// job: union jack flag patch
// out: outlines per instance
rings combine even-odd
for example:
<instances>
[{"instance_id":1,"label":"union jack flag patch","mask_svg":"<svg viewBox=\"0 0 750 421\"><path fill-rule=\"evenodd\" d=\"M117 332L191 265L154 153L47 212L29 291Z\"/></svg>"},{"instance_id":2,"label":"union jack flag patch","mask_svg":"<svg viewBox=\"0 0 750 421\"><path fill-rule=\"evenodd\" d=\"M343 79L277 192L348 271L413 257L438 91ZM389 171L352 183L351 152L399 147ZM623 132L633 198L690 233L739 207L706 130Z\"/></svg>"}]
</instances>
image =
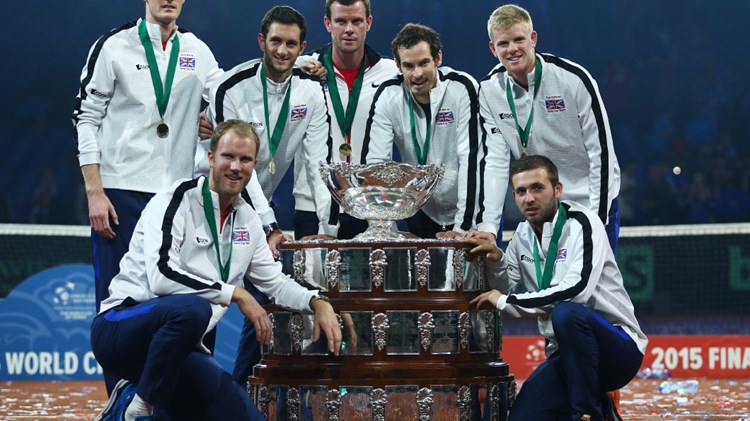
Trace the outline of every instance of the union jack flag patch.
<instances>
[{"instance_id":1,"label":"union jack flag patch","mask_svg":"<svg viewBox=\"0 0 750 421\"><path fill-rule=\"evenodd\" d=\"M437 125L446 125L454 123L455 119L454 114L451 110L447 109L441 109L436 115L436 121L435 121Z\"/></svg>"},{"instance_id":2,"label":"union jack flag patch","mask_svg":"<svg viewBox=\"0 0 750 421\"><path fill-rule=\"evenodd\" d=\"M181 55L179 58L179 65L180 69L187 70L195 70L196 62L195 57L191 55Z\"/></svg>"},{"instance_id":3,"label":"union jack flag patch","mask_svg":"<svg viewBox=\"0 0 750 421\"><path fill-rule=\"evenodd\" d=\"M566 110L565 104L563 98L559 96L553 97L547 97L545 100L545 105L547 112L562 112Z\"/></svg>"},{"instance_id":4,"label":"union jack flag patch","mask_svg":"<svg viewBox=\"0 0 750 421\"><path fill-rule=\"evenodd\" d=\"M305 105L299 105L292 108L290 118L291 121L297 121L305 119L307 112L307 106Z\"/></svg>"},{"instance_id":5,"label":"union jack flag patch","mask_svg":"<svg viewBox=\"0 0 750 421\"><path fill-rule=\"evenodd\" d=\"M246 229L235 229L233 232L232 238L232 242L235 244L250 244L250 238L249 231Z\"/></svg>"},{"instance_id":6,"label":"union jack flag patch","mask_svg":"<svg viewBox=\"0 0 750 421\"><path fill-rule=\"evenodd\" d=\"M556 262L565 261L567 257L567 249L565 248L561 249L559 249L557 254L556 261Z\"/></svg>"}]
</instances>

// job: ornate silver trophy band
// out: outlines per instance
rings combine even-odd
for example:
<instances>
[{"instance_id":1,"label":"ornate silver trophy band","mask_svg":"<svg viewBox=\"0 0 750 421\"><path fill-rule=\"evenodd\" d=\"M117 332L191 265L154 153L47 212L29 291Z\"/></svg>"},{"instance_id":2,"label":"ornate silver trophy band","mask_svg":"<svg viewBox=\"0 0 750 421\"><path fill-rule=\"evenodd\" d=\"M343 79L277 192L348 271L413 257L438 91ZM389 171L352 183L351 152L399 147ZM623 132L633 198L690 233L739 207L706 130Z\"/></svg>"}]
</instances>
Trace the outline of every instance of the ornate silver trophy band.
<instances>
[{"instance_id":1,"label":"ornate silver trophy band","mask_svg":"<svg viewBox=\"0 0 750 421\"><path fill-rule=\"evenodd\" d=\"M330 389L324 385L310 385L297 388L284 385L272 385L268 386L250 385L250 392L264 417L268 420L284 419L288 420L313 419L325 419L329 421L343 420L356 414L358 419L363 419L366 414L374 421L384 421L397 415L392 412L395 408L413 406L415 410L415 415L419 421L430 421L434 414L441 414L445 419L449 415L460 421L470 421L475 415L471 413L480 407L489 412L487 419L496 420L505 419L505 414L516 397L516 381L496 383L482 383L459 385L434 385L422 387L414 385L394 385L383 388L374 388L367 386L345 386ZM273 417L281 409L285 410L283 417L279 416Z\"/></svg>"}]
</instances>

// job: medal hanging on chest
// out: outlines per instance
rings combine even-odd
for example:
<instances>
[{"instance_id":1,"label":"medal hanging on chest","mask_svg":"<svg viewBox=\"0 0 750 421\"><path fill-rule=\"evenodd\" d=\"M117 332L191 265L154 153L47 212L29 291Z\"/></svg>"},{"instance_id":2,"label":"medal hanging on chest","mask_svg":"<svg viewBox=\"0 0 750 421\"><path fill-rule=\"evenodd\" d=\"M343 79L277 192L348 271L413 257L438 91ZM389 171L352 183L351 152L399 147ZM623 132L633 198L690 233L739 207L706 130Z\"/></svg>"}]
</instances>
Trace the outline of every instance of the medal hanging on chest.
<instances>
[{"instance_id":1,"label":"medal hanging on chest","mask_svg":"<svg viewBox=\"0 0 750 421\"><path fill-rule=\"evenodd\" d=\"M260 76L263 91L265 126L270 152L270 161L268 166L268 170L271 175L275 175L276 167L274 160L277 149L284 131L289 112L290 95L292 87L292 79L289 80L289 85L279 113L277 119L275 126L272 132L270 126L267 81L267 77L264 65L261 65Z\"/></svg>"},{"instance_id":2,"label":"medal hanging on chest","mask_svg":"<svg viewBox=\"0 0 750 421\"><path fill-rule=\"evenodd\" d=\"M343 156L348 157L352 154L352 150L351 146L347 143L344 143L340 145L339 149L339 153Z\"/></svg>"},{"instance_id":3,"label":"medal hanging on chest","mask_svg":"<svg viewBox=\"0 0 750 421\"><path fill-rule=\"evenodd\" d=\"M170 132L169 127L164 121L164 115L168 105L175 74L176 67L180 49L180 44L179 37L175 34L172 41L172 49L167 67L166 77L163 85L161 78L152 43L148 31L147 25L145 20L141 20L139 27L139 37L144 49L149 68L151 78L161 122L156 127L156 133L158 137L163 139L168 137Z\"/></svg>"},{"instance_id":4,"label":"medal hanging on chest","mask_svg":"<svg viewBox=\"0 0 750 421\"><path fill-rule=\"evenodd\" d=\"M164 138L168 137L169 133L169 128L167 124L163 122L158 125L156 129L157 135L160 138Z\"/></svg>"},{"instance_id":5,"label":"medal hanging on chest","mask_svg":"<svg viewBox=\"0 0 750 421\"><path fill-rule=\"evenodd\" d=\"M339 146L339 153L348 160L352 153L352 148L350 144L350 134L352 125L356 111L363 83L364 74L366 69L366 56L363 56L360 67L352 87L349 91L348 103L345 110L338 89L336 74L332 60L332 45L328 50L321 55L322 62L327 71L327 84L329 93L336 117L337 122L343 138L346 141Z\"/></svg>"},{"instance_id":6,"label":"medal hanging on chest","mask_svg":"<svg viewBox=\"0 0 750 421\"><path fill-rule=\"evenodd\" d=\"M509 105L522 146L522 151L521 156L523 157L527 155L527 151L526 151L529 140L531 128L534 117L534 101L540 88L542 73L541 59L539 57L535 57L534 91L532 97L531 109L525 128L521 128L518 119L510 81L510 75L506 76L506 98Z\"/></svg>"}]
</instances>

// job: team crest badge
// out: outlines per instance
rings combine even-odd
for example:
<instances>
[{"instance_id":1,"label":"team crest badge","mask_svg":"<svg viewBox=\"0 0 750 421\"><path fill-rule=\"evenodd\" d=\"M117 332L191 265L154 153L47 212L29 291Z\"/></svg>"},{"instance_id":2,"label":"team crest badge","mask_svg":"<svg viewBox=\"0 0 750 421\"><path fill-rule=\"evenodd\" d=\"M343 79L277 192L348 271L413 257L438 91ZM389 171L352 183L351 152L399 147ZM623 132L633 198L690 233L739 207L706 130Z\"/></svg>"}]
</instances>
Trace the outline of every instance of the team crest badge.
<instances>
[{"instance_id":1,"label":"team crest badge","mask_svg":"<svg viewBox=\"0 0 750 421\"><path fill-rule=\"evenodd\" d=\"M179 59L179 66L181 70L195 70L196 64L196 60L193 54L180 54Z\"/></svg>"},{"instance_id":2,"label":"team crest badge","mask_svg":"<svg viewBox=\"0 0 750 421\"><path fill-rule=\"evenodd\" d=\"M233 230L232 240L233 244L250 244L250 238L249 231L244 227Z\"/></svg>"},{"instance_id":3,"label":"team crest badge","mask_svg":"<svg viewBox=\"0 0 750 421\"><path fill-rule=\"evenodd\" d=\"M435 121L437 125L446 125L453 124L455 121L454 112L449 109L441 109L436 115Z\"/></svg>"},{"instance_id":4,"label":"team crest badge","mask_svg":"<svg viewBox=\"0 0 750 421\"><path fill-rule=\"evenodd\" d=\"M548 113L561 112L566 110L564 99L560 96L549 96L545 98L545 106Z\"/></svg>"},{"instance_id":5,"label":"team crest badge","mask_svg":"<svg viewBox=\"0 0 750 421\"><path fill-rule=\"evenodd\" d=\"M305 119L307 112L307 106L305 105L297 105L292 108L290 118L291 121L299 121Z\"/></svg>"}]
</instances>

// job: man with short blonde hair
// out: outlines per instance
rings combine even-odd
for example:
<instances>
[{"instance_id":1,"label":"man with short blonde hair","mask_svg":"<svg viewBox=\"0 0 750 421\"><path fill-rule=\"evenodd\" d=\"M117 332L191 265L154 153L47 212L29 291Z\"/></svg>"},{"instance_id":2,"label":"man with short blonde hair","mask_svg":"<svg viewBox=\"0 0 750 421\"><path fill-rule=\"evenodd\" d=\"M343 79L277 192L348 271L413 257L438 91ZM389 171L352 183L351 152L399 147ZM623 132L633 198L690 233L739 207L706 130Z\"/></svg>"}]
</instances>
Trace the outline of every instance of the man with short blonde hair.
<instances>
[{"instance_id":1,"label":"man with short blonde hair","mask_svg":"<svg viewBox=\"0 0 750 421\"><path fill-rule=\"evenodd\" d=\"M479 230L496 234L500 225L508 182L508 174L511 154L517 159L526 154L545 154L560 163L560 177L566 188L564 199L573 200L595 212L606 226L610 245L616 253L619 228L619 203L620 173L607 114L595 80L582 66L565 59L536 52L537 35L528 12L517 5L504 5L494 11L488 21L489 47L492 53L500 62L480 83L480 106L484 127L488 135L486 163L484 170L484 185L486 190L493 190L497 194L485 195L482 210L477 218Z\"/></svg>"},{"instance_id":2,"label":"man with short blonde hair","mask_svg":"<svg viewBox=\"0 0 750 421\"><path fill-rule=\"evenodd\" d=\"M248 122L229 119L216 127L207 156L210 166L208 177L179 181L170 190L159 193L147 205L138 221L129 249L122 261L121 270L111 283L109 297L101 303L101 310L91 324L92 351L103 368L121 378L104 410L96 420L132 420L153 415L155 407L174 420L202 418L207 419L255 420L263 419L247 394L213 359L201 339L216 326L231 304L236 304L246 319L253 322L258 342L267 343L272 339L272 323L266 311L243 285L252 285L275 300L276 304L299 312L314 313L315 339L324 331L331 353L338 354L341 341L339 323L331 306L314 291L309 291L281 272L281 263L275 261L267 244L259 217L240 194L251 179L257 156L258 136Z\"/></svg>"}]
</instances>

